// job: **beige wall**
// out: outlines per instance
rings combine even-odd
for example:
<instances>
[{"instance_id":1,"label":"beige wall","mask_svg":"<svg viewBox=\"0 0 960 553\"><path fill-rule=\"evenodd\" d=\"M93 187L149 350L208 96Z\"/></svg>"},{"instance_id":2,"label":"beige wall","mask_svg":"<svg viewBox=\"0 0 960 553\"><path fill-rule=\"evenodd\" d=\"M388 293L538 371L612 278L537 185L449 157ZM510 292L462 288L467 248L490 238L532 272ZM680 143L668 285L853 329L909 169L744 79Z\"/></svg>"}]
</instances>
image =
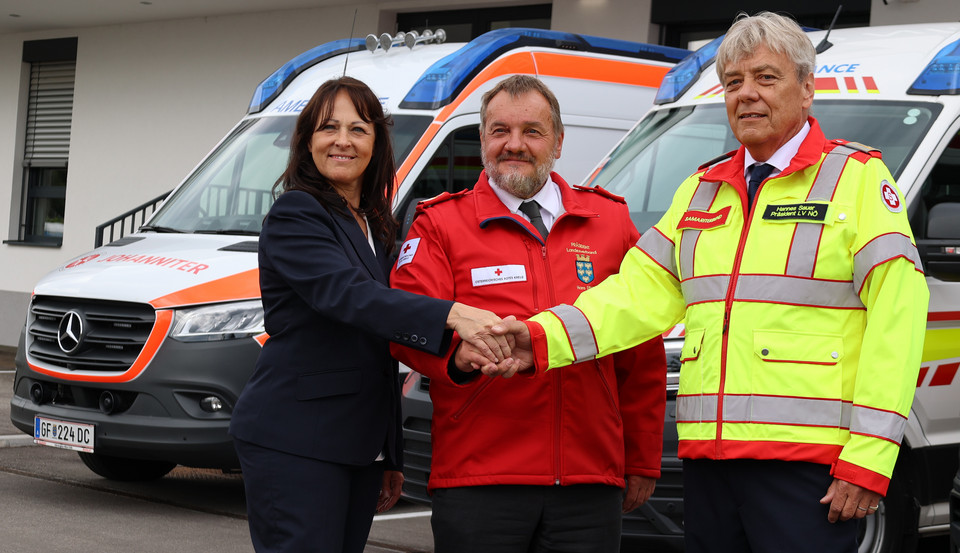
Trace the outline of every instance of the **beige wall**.
<instances>
[{"instance_id":1,"label":"beige wall","mask_svg":"<svg viewBox=\"0 0 960 553\"><path fill-rule=\"evenodd\" d=\"M651 0L553 0L551 29L641 42L656 42L658 37L650 22Z\"/></svg>"},{"instance_id":2,"label":"beige wall","mask_svg":"<svg viewBox=\"0 0 960 553\"><path fill-rule=\"evenodd\" d=\"M871 26L914 23L924 23L956 21L960 20L960 1L956 0L886 0L872 0L870 22Z\"/></svg>"}]
</instances>

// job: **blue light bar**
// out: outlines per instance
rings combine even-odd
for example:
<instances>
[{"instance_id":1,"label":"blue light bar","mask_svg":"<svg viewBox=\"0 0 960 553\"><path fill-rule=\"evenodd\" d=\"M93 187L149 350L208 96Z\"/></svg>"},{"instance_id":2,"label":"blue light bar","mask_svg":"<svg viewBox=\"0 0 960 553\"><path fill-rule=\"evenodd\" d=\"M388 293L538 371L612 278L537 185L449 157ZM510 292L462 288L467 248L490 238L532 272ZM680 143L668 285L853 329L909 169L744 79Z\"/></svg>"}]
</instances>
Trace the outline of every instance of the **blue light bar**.
<instances>
[{"instance_id":1,"label":"blue light bar","mask_svg":"<svg viewBox=\"0 0 960 553\"><path fill-rule=\"evenodd\" d=\"M684 49L540 29L522 28L506 28L485 33L458 50L433 64L420 78L400 104L400 108L421 109L436 109L449 104L478 73L491 61L507 51L523 47L551 47L579 51L609 54L676 63L690 52Z\"/></svg>"},{"instance_id":2,"label":"blue light bar","mask_svg":"<svg viewBox=\"0 0 960 553\"><path fill-rule=\"evenodd\" d=\"M939 50L939 52L921 73L908 90L906 94L923 95L955 95L960 94L960 39Z\"/></svg>"},{"instance_id":3,"label":"blue light bar","mask_svg":"<svg viewBox=\"0 0 960 553\"><path fill-rule=\"evenodd\" d=\"M688 56L668 71L660 85L653 103L658 105L676 101L690 88L703 72L704 68L713 62L720 44L725 35L721 35Z\"/></svg>"},{"instance_id":4,"label":"blue light bar","mask_svg":"<svg viewBox=\"0 0 960 553\"><path fill-rule=\"evenodd\" d=\"M260 84L255 91L248 109L248 114L259 113L286 88L294 78L307 69L327 59L344 53L358 51L365 49L364 39L354 38L352 39L342 39L329 42L302 53L292 59L277 70Z\"/></svg>"},{"instance_id":5,"label":"blue light bar","mask_svg":"<svg viewBox=\"0 0 960 553\"><path fill-rule=\"evenodd\" d=\"M700 76L705 68L714 61L718 49L725 35L721 35L705 45L676 65L668 72L661 83L654 101L656 105L675 102L693 85ZM803 32L811 32L819 30L811 27L801 26Z\"/></svg>"}]
</instances>

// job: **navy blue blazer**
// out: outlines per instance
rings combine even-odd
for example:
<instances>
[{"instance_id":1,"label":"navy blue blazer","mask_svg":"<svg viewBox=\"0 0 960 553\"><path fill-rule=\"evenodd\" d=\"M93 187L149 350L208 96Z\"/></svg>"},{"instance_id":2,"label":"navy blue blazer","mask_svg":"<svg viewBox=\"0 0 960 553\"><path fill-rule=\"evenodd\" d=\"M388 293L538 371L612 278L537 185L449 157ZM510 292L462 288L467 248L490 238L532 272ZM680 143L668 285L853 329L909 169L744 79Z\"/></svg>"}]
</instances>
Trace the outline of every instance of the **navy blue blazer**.
<instances>
[{"instance_id":1,"label":"navy blue blazer","mask_svg":"<svg viewBox=\"0 0 960 553\"><path fill-rule=\"evenodd\" d=\"M367 465L384 452L387 469L402 469L402 441L397 363L389 354L389 340L437 354L445 350L450 338L443 325L453 303L388 288L390 261L376 240L376 256L355 219L327 211L313 196L300 190L282 193L266 216L259 241L260 285L268 338L261 352L255 371L245 387L232 414L230 432L236 438L279 451L341 464Z\"/></svg>"}]
</instances>

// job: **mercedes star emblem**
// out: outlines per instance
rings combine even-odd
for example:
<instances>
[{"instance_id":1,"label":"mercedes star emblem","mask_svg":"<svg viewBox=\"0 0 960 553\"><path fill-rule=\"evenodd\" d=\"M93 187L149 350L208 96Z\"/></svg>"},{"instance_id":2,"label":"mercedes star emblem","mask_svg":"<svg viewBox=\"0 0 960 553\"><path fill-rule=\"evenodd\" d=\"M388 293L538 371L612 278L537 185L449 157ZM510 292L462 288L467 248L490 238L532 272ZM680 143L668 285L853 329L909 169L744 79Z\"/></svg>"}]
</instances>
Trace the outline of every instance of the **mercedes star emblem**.
<instances>
[{"instance_id":1,"label":"mercedes star emblem","mask_svg":"<svg viewBox=\"0 0 960 553\"><path fill-rule=\"evenodd\" d=\"M69 311L63 317L59 325L57 338L60 349L65 353L70 354L77 350L80 345L83 335L83 320L80 314L75 311Z\"/></svg>"}]
</instances>

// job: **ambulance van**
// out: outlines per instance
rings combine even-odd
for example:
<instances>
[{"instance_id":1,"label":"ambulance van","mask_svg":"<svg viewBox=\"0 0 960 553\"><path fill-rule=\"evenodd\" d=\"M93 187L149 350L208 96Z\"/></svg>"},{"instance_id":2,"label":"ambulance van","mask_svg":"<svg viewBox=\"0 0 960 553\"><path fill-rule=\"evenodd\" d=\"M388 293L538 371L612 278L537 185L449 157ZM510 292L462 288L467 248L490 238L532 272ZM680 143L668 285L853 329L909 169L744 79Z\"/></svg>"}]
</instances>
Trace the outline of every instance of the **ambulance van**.
<instances>
[{"instance_id":1,"label":"ambulance van","mask_svg":"<svg viewBox=\"0 0 960 553\"><path fill-rule=\"evenodd\" d=\"M536 74L558 95L566 130L564 154L556 169L574 182L580 181L652 105L657 88L667 71L690 52L680 49L537 29L500 29L466 43L445 43L442 31L340 40L321 45L290 60L256 89L247 114L177 188L140 230L62 264L40 280L33 293L18 351L11 417L14 424L41 444L76 450L89 469L109 479L136 480L159 478L178 465L232 469L238 466L228 428L231 412L265 341L257 268L257 241L262 221L272 203L271 188L286 165L295 119L322 81L347 73L369 84L393 118L392 136L398 165L396 211L401 218L420 199L473 186L479 174L479 111L481 95L508 74ZM308 428L311 421L289 421Z\"/></svg>"},{"instance_id":2,"label":"ambulance van","mask_svg":"<svg viewBox=\"0 0 960 553\"><path fill-rule=\"evenodd\" d=\"M808 32L818 51L815 73L816 92L812 110L828 138L841 138L878 148L898 184L900 207L909 215L931 294L926 335L915 395L890 488L876 515L866 517L861 525L860 552L880 553L915 551L920 538L949 532L949 496L957 469L960 438L960 169L960 23L876 27ZM739 146L729 129L722 87L715 72L714 57L721 38L717 39L672 69L661 86L654 107L602 162L589 182L625 197L641 233L656 223L668 207L677 186L699 166ZM682 550L682 489L675 442L665 444L664 472L649 506L625 517L624 535L642 536ZM674 413L683 338L682 325L666 335L669 359L667 435L676 440ZM889 336L893 344L902 338Z\"/></svg>"}]
</instances>

